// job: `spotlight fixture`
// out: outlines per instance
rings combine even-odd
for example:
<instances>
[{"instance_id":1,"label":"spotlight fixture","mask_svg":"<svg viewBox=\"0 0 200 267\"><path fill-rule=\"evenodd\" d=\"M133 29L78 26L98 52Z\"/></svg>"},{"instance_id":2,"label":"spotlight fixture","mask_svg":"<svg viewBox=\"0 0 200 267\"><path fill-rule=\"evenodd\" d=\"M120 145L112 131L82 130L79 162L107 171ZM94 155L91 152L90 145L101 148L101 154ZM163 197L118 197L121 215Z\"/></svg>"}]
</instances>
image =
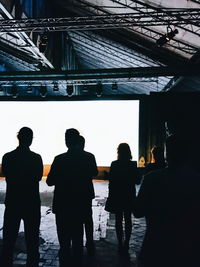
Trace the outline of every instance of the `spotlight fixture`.
<instances>
[{"instance_id":1,"label":"spotlight fixture","mask_svg":"<svg viewBox=\"0 0 200 267\"><path fill-rule=\"evenodd\" d=\"M66 91L68 96L71 97L73 95L74 89L73 85L67 85Z\"/></svg>"},{"instance_id":2,"label":"spotlight fixture","mask_svg":"<svg viewBox=\"0 0 200 267\"><path fill-rule=\"evenodd\" d=\"M47 93L47 89L45 85L44 87L43 84L40 88L40 93L41 97L46 97Z\"/></svg>"},{"instance_id":3,"label":"spotlight fixture","mask_svg":"<svg viewBox=\"0 0 200 267\"><path fill-rule=\"evenodd\" d=\"M59 88L58 83L54 83L53 90L55 92L59 91Z\"/></svg>"},{"instance_id":4,"label":"spotlight fixture","mask_svg":"<svg viewBox=\"0 0 200 267\"><path fill-rule=\"evenodd\" d=\"M17 98L17 97L19 93L18 94L18 90L16 86L17 85L13 85L11 89L11 93L13 98Z\"/></svg>"},{"instance_id":5,"label":"spotlight fixture","mask_svg":"<svg viewBox=\"0 0 200 267\"><path fill-rule=\"evenodd\" d=\"M40 35L39 44L39 51L42 53L44 53L46 50L48 42L48 38L46 33L42 33L44 34Z\"/></svg>"},{"instance_id":6,"label":"spotlight fixture","mask_svg":"<svg viewBox=\"0 0 200 267\"><path fill-rule=\"evenodd\" d=\"M119 88L118 87L117 82L114 82L112 85L112 90L115 91Z\"/></svg>"},{"instance_id":7,"label":"spotlight fixture","mask_svg":"<svg viewBox=\"0 0 200 267\"><path fill-rule=\"evenodd\" d=\"M167 27L167 34L166 34L162 36L156 41L157 45L161 47L162 46L174 38L177 33L178 35L178 30L176 29L172 30L171 27Z\"/></svg>"},{"instance_id":8,"label":"spotlight fixture","mask_svg":"<svg viewBox=\"0 0 200 267\"><path fill-rule=\"evenodd\" d=\"M32 93L32 85L30 84L28 84L27 91L27 93Z\"/></svg>"},{"instance_id":9,"label":"spotlight fixture","mask_svg":"<svg viewBox=\"0 0 200 267\"><path fill-rule=\"evenodd\" d=\"M102 84L103 83L99 82L98 81L96 89L96 93L97 97L101 97L102 95L103 89L102 88Z\"/></svg>"},{"instance_id":10,"label":"spotlight fixture","mask_svg":"<svg viewBox=\"0 0 200 267\"><path fill-rule=\"evenodd\" d=\"M84 84L86 85L83 85L83 87L82 91L85 93L86 93L90 90L88 90L88 85Z\"/></svg>"}]
</instances>

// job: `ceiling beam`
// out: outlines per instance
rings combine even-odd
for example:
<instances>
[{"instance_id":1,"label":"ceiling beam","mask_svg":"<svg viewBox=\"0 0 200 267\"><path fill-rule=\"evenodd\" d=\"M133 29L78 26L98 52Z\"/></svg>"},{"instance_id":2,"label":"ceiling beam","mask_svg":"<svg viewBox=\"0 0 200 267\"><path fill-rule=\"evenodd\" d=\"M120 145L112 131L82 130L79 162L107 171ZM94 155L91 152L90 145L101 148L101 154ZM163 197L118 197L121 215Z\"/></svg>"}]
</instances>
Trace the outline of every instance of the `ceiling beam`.
<instances>
[{"instance_id":1,"label":"ceiling beam","mask_svg":"<svg viewBox=\"0 0 200 267\"><path fill-rule=\"evenodd\" d=\"M186 65L188 66L183 66L179 68L175 67L148 67L126 68L99 69L80 70L60 71L34 71L12 72L0 72L0 81L46 81L52 80L63 81L61 80L70 81L88 81L93 80L116 79L130 79L136 77L155 77L178 76L191 76L200 74L200 69L198 65Z\"/></svg>"},{"instance_id":2,"label":"ceiling beam","mask_svg":"<svg viewBox=\"0 0 200 267\"><path fill-rule=\"evenodd\" d=\"M83 30L90 30L103 29L120 28L134 26L161 26L166 25L175 26L189 24L199 24L200 18L200 14L199 9L166 9L166 13L162 10L150 11L143 14L137 12L131 13L112 14L106 15L79 16L75 17L55 18L37 18L31 19L31 18L16 20L17 19L1 20L0 23L0 32L28 32L32 31L39 32L46 30L47 31L60 31Z\"/></svg>"}]
</instances>

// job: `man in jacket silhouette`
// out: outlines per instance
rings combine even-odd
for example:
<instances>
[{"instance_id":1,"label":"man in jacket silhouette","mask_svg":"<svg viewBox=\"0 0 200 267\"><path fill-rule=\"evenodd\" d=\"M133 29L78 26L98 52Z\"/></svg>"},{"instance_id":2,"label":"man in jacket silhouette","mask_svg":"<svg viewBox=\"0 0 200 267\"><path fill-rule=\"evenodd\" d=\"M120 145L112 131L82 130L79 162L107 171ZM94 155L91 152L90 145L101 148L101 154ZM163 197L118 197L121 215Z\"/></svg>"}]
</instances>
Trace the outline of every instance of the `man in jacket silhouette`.
<instances>
[{"instance_id":1,"label":"man in jacket silhouette","mask_svg":"<svg viewBox=\"0 0 200 267\"><path fill-rule=\"evenodd\" d=\"M39 263L39 237L40 215L39 181L41 180L43 172L43 164L41 156L31 151L29 147L32 143L33 136L33 132L29 127L24 127L20 129L17 137L19 141L19 146L14 150L4 155L2 161L2 171L5 177L7 186L6 190L4 219L3 232L3 245L1 259L1 267L9 267L13 266L12 262L13 252L19 229L21 218L24 222L25 237L27 250L27 267L37 267Z\"/></svg>"},{"instance_id":2,"label":"man in jacket silhouette","mask_svg":"<svg viewBox=\"0 0 200 267\"><path fill-rule=\"evenodd\" d=\"M60 246L59 255L60 266L66 266L67 262L71 260L71 245L72 247L72 258L77 266L80 266L82 258L83 227L85 213L87 204L91 203L91 199L94 195L91 185L91 181L92 177L96 176L98 171L97 170L95 158L92 154L84 152L80 147L80 136L78 131L74 128L66 130L65 137L66 145L68 148L67 152L56 156L52 164L50 172L47 178L47 184L50 186L55 185L53 204L53 212L55 213L56 219L57 232Z\"/></svg>"}]
</instances>

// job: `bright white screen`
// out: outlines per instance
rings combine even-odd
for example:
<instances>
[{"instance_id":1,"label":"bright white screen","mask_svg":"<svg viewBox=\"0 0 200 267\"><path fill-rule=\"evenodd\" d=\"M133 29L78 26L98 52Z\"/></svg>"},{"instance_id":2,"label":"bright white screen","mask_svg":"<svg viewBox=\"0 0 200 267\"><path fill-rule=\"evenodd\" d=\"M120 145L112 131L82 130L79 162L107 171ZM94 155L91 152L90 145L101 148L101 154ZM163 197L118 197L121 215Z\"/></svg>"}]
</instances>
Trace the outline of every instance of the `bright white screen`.
<instances>
[{"instance_id":1,"label":"bright white screen","mask_svg":"<svg viewBox=\"0 0 200 267\"><path fill-rule=\"evenodd\" d=\"M122 142L127 142L130 146L134 160L138 160L138 142L139 108L139 101L135 100L121 101L78 101L22 102L0 102L1 120L0 145L0 157L2 158L3 154L14 149L18 144L16 136L20 128L26 126L31 128L34 133L34 138L31 146L31 150L37 152L42 156L44 164L51 164L55 156L66 151L64 136L66 128L77 128L86 140L85 149L95 155L98 166L110 166L111 161L115 160L117 156L117 146Z\"/></svg>"}]
</instances>

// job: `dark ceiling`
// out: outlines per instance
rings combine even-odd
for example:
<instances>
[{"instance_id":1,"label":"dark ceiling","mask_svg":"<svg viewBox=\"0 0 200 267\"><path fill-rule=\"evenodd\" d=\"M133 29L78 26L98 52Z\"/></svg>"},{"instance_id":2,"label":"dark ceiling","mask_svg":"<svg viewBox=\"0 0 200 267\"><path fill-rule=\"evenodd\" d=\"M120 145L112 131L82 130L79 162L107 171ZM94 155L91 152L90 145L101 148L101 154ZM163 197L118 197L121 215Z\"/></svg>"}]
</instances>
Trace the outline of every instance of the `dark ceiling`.
<instances>
[{"instance_id":1,"label":"dark ceiling","mask_svg":"<svg viewBox=\"0 0 200 267\"><path fill-rule=\"evenodd\" d=\"M1 22L0 35L0 97L34 97L83 95L90 96L101 96L150 94L151 92L182 91L199 91L200 85L198 68L199 62L200 14L200 1L190 1L182 0L178 6L166 0L133 1L129 0L104 0L100 1L86 0L22 0L0 0L0 6ZM162 46L158 46L156 42L159 38L175 30L179 31L171 40ZM181 72L183 66L185 70Z\"/></svg>"}]
</instances>

